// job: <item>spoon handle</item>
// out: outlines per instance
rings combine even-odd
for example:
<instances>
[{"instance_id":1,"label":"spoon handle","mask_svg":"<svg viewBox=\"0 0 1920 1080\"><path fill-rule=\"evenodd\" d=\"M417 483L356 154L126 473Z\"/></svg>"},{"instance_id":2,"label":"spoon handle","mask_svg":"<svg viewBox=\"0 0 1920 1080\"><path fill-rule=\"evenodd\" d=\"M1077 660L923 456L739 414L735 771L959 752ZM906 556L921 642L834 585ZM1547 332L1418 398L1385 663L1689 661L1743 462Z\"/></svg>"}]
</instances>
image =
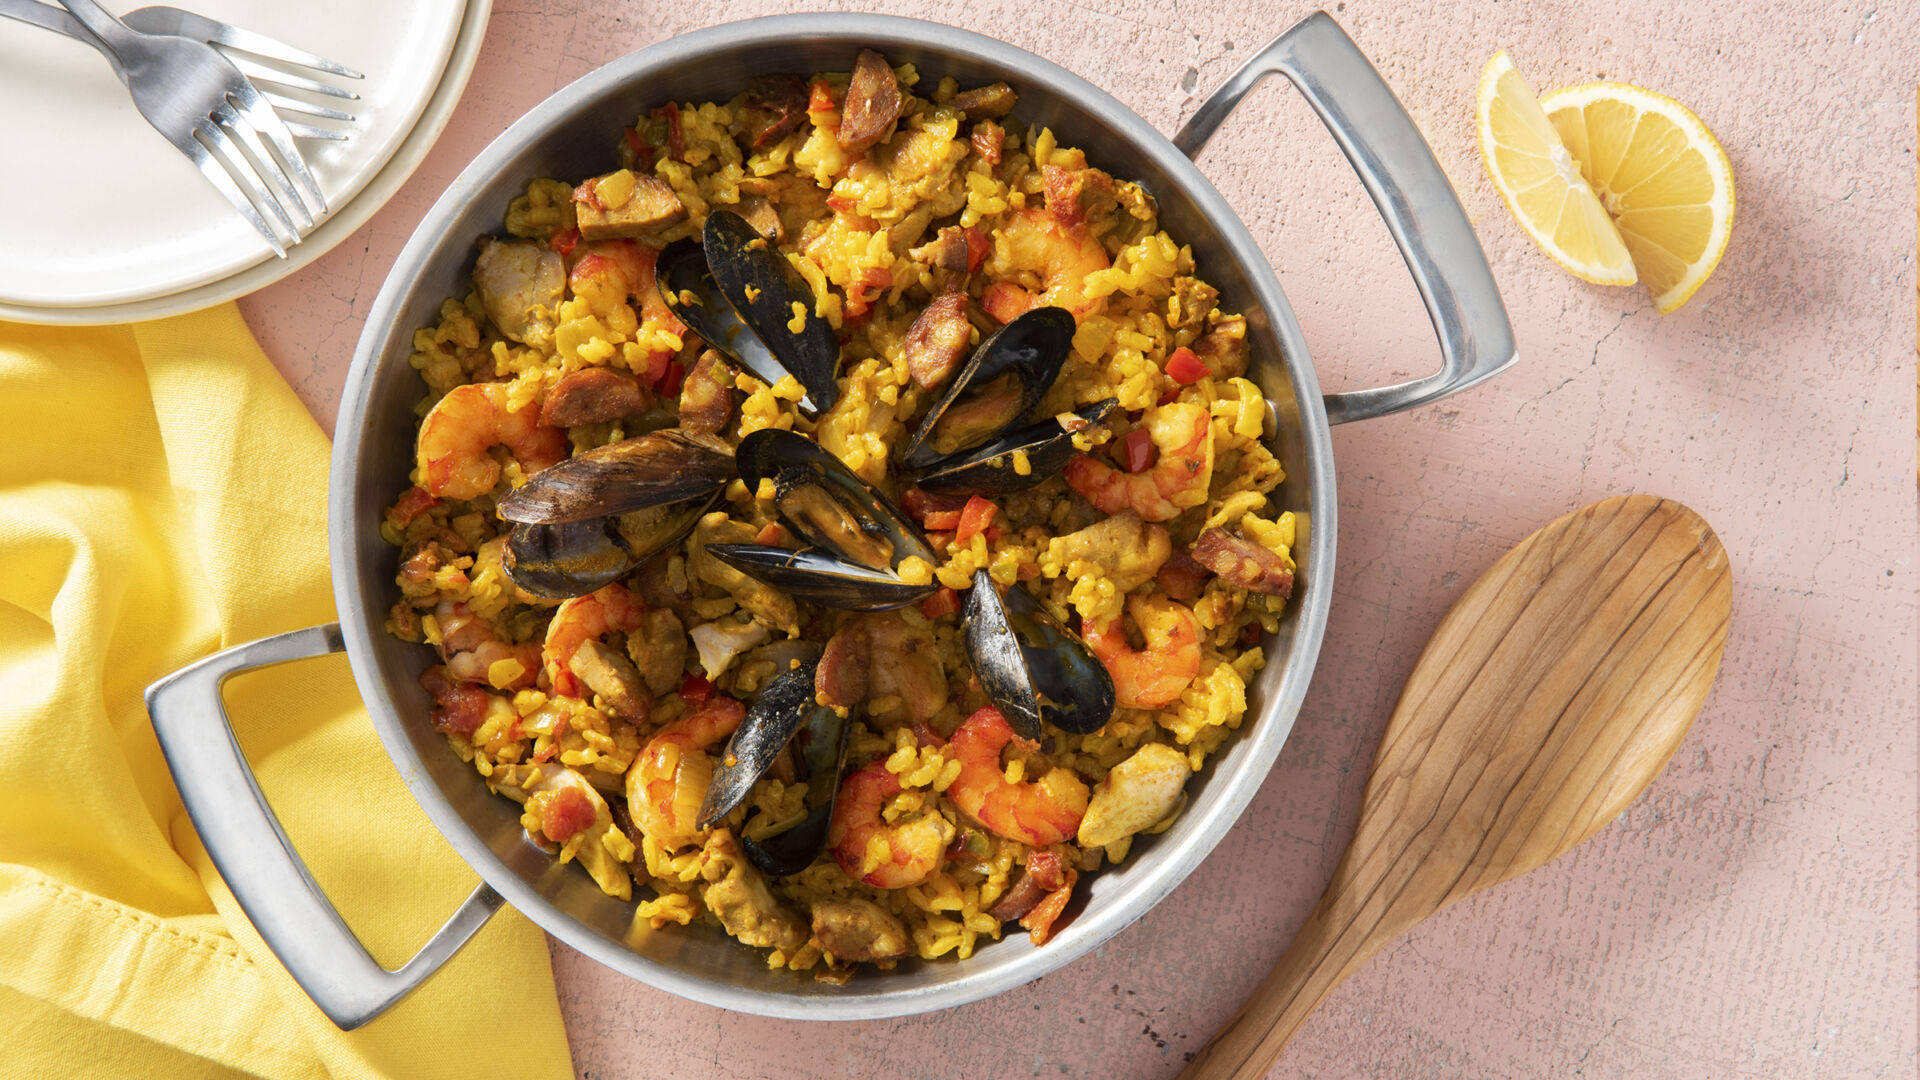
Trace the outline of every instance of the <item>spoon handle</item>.
<instances>
[{"instance_id":1,"label":"spoon handle","mask_svg":"<svg viewBox=\"0 0 1920 1080\"><path fill-rule=\"evenodd\" d=\"M1417 858L1408 866L1407 850L1361 849L1357 837L1326 890L1274 968L1227 1023L1179 1075L1182 1080L1261 1080L1306 1018L1342 982L1389 941L1430 913L1432 906L1419 902L1404 885L1420 871Z\"/></svg>"}]
</instances>

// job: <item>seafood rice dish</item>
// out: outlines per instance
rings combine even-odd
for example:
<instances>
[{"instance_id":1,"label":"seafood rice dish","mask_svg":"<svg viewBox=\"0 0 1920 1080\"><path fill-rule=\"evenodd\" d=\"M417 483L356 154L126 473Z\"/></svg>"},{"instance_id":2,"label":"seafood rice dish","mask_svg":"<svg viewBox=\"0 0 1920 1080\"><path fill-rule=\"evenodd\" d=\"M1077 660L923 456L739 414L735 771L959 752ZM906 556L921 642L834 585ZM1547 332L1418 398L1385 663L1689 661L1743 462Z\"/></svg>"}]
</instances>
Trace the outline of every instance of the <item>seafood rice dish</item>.
<instances>
[{"instance_id":1,"label":"seafood rice dish","mask_svg":"<svg viewBox=\"0 0 1920 1080\"><path fill-rule=\"evenodd\" d=\"M399 558L389 633L435 650L423 677L434 726L497 794L521 803L528 838L633 906L637 932L706 920L782 967L833 982L906 961L956 957L1023 929L1040 946L1072 918L1076 887L1178 817L1189 780L1243 721L1247 687L1294 584L1294 518L1271 498L1282 479L1267 402L1247 378L1246 324L1197 273L1190 251L1160 228L1152 195L1021 120L1015 87L937 85L867 49L847 73L756 77L730 102L670 103L638 117L613 141L604 176L533 180L477 250L471 288L415 334L412 363L424 380L414 471L381 523Z\"/></svg>"}]
</instances>

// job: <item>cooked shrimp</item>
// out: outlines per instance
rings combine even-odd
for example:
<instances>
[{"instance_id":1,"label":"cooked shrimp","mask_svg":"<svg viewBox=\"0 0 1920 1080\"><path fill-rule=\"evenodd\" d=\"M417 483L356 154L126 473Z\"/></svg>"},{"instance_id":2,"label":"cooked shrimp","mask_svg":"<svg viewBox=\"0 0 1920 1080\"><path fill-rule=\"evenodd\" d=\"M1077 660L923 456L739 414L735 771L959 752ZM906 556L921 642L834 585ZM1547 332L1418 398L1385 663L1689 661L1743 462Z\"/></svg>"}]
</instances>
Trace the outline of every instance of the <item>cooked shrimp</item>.
<instances>
[{"instance_id":1,"label":"cooked shrimp","mask_svg":"<svg viewBox=\"0 0 1920 1080\"><path fill-rule=\"evenodd\" d=\"M994 250L985 267L994 277L1008 277L1023 271L1039 275L1045 289L1034 306L1051 305L1066 308L1078 318L1098 310L1103 300L1085 298L1085 278L1090 274L1110 268L1110 260L1104 248L1083 225L1065 226L1044 208L1033 206L1013 214L996 234Z\"/></svg>"},{"instance_id":2,"label":"cooked shrimp","mask_svg":"<svg viewBox=\"0 0 1920 1080\"><path fill-rule=\"evenodd\" d=\"M1101 511L1112 515L1131 510L1147 521L1166 521L1207 500L1214 459L1210 411L1201 404L1176 402L1150 409L1142 418L1157 454L1155 462L1139 472L1129 473L1092 454L1080 454L1068 463L1064 474L1068 484Z\"/></svg>"},{"instance_id":3,"label":"cooked shrimp","mask_svg":"<svg viewBox=\"0 0 1920 1080\"><path fill-rule=\"evenodd\" d=\"M999 710L989 705L976 712L953 733L946 746L947 757L960 761L961 771L945 792L960 809L997 835L1036 847L1059 843L1075 835L1088 804L1089 788L1070 770L1056 766L1036 781L1009 781L999 759L1004 748L1016 735Z\"/></svg>"},{"instance_id":4,"label":"cooked shrimp","mask_svg":"<svg viewBox=\"0 0 1920 1080\"><path fill-rule=\"evenodd\" d=\"M939 866L955 830L939 812L929 812L905 822L889 824L880 815L886 800L903 790L899 777L885 767L885 761L876 761L846 777L838 794L827 840L836 861L849 876L880 889L904 888L920 883Z\"/></svg>"},{"instance_id":5,"label":"cooked shrimp","mask_svg":"<svg viewBox=\"0 0 1920 1080\"><path fill-rule=\"evenodd\" d=\"M498 689L517 689L533 685L540 666L541 649L533 642L518 644L501 641L487 622L473 613L464 602L443 598L436 607L435 616L441 635L440 649L448 674L457 680L493 686Z\"/></svg>"},{"instance_id":6,"label":"cooked shrimp","mask_svg":"<svg viewBox=\"0 0 1920 1080\"><path fill-rule=\"evenodd\" d=\"M624 776L629 813L641 832L663 848L671 850L702 842L706 834L695 825L712 778L713 762L704 750L731 735L745 716L745 706L732 698L718 694L695 711L661 729L649 739Z\"/></svg>"},{"instance_id":7,"label":"cooked shrimp","mask_svg":"<svg viewBox=\"0 0 1920 1080\"><path fill-rule=\"evenodd\" d=\"M628 238L579 244L568 281L572 295L586 299L595 310L602 313L611 312L615 305L637 299L642 318L677 334L684 333L685 328L666 305L655 284L655 269L658 251Z\"/></svg>"},{"instance_id":8,"label":"cooked shrimp","mask_svg":"<svg viewBox=\"0 0 1920 1080\"><path fill-rule=\"evenodd\" d=\"M570 666L576 651L587 641L603 638L610 633L633 631L641 625L644 607L638 598L616 582L587 595L566 600L556 610L549 624L542 653L546 675L554 694L581 698L586 687Z\"/></svg>"},{"instance_id":9,"label":"cooked shrimp","mask_svg":"<svg viewBox=\"0 0 1920 1080\"><path fill-rule=\"evenodd\" d=\"M1137 652L1128 643L1122 619L1083 621L1082 636L1089 648L1113 678L1118 705L1129 708L1154 708L1175 702L1200 669L1199 623L1190 607L1160 596L1134 596L1127 601L1126 612L1138 628L1146 644Z\"/></svg>"},{"instance_id":10,"label":"cooked shrimp","mask_svg":"<svg viewBox=\"0 0 1920 1080\"><path fill-rule=\"evenodd\" d=\"M565 431L539 423L539 407L531 403L517 410L508 409L507 383L475 383L456 387L434 405L422 422L417 441L418 483L432 496L456 500L474 499L491 491L500 480L501 466L488 452L494 445L503 445L510 450L528 476L565 458L569 448Z\"/></svg>"}]
</instances>

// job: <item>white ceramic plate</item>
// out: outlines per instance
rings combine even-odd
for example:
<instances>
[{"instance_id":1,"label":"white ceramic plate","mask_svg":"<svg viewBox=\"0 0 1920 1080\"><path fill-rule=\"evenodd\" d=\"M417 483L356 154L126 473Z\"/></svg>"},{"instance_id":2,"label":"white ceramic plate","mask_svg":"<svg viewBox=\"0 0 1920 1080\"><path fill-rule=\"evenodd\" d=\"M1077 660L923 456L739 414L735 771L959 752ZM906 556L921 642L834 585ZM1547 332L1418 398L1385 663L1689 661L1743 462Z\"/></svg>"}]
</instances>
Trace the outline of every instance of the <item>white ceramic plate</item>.
<instances>
[{"instance_id":1,"label":"white ceramic plate","mask_svg":"<svg viewBox=\"0 0 1920 1080\"><path fill-rule=\"evenodd\" d=\"M490 0L334 0L328 4L288 5L265 0L194 0L195 11L280 38L366 72L348 142L301 144L334 212L324 224L280 261L189 164L143 122L98 53L38 28L0 20L0 111L0 189L16 195L0 202L0 316L39 322L112 322L192 310L260 287L321 255L374 213L426 153L463 88L487 21ZM116 11L138 6L137 0L113 5Z\"/></svg>"}]
</instances>

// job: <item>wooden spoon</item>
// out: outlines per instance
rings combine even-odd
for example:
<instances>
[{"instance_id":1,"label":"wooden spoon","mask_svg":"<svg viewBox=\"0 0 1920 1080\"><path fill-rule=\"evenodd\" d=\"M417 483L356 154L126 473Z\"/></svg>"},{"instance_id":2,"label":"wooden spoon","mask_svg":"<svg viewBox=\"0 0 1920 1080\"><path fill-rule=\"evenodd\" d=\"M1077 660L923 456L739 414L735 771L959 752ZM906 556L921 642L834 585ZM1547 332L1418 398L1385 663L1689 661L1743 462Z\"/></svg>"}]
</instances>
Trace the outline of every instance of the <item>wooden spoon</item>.
<instances>
[{"instance_id":1,"label":"wooden spoon","mask_svg":"<svg viewBox=\"0 0 1920 1080\"><path fill-rule=\"evenodd\" d=\"M1354 836L1323 895L1279 963L1238 1012L1181 1074L1182 1079L1263 1077L1310 1012L1369 957L1423 919L1455 901L1540 866L1588 838L1620 813L1664 767L1704 702L1720 662L1729 623L1731 583L1726 552L1708 524L1685 505L1635 494L1605 500L1556 520L1521 542L1473 584L1441 622L1407 682L1377 752Z\"/></svg>"}]
</instances>

